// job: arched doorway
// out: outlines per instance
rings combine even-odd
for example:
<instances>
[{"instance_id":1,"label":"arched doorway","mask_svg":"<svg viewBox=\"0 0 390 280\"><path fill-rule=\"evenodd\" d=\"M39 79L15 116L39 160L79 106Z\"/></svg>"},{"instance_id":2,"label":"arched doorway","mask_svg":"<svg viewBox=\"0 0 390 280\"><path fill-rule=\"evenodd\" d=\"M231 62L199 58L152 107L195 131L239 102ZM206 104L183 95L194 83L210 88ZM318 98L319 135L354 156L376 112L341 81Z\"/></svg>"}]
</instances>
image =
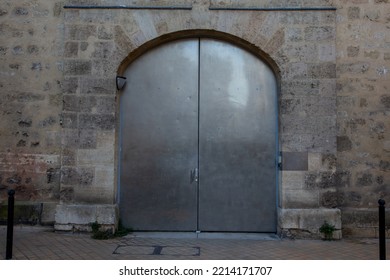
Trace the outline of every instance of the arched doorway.
<instances>
[{"instance_id":1,"label":"arched doorway","mask_svg":"<svg viewBox=\"0 0 390 280\"><path fill-rule=\"evenodd\" d=\"M212 231L235 232L276 232L276 194L277 114L277 85L275 76L269 66L252 54L232 44L209 38L193 38L173 41L150 50L131 63L124 73L128 81L120 100L120 218L123 224L136 230L151 231Z\"/></svg>"}]
</instances>

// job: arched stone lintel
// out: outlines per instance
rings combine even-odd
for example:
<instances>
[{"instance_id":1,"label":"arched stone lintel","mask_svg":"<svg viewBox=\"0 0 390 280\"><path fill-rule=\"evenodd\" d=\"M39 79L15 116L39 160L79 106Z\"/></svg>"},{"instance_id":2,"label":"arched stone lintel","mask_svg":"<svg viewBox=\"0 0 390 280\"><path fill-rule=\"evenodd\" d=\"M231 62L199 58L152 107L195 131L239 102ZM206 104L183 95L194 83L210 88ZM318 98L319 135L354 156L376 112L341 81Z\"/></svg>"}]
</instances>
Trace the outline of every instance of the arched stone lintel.
<instances>
[{"instance_id":1,"label":"arched stone lintel","mask_svg":"<svg viewBox=\"0 0 390 280\"><path fill-rule=\"evenodd\" d=\"M273 71L279 83L280 77L280 69L279 67L273 58L258 46L241 38L231 34L215 30L195 29L193 30L186 30L169 33L160 36L146 42L137 48L136 48L129 53L127 57L123 59L118 68L117 74L121 76L130 64L139 57L147 51L165 43L176 40L190 38L211 38L221 40L233 44L242 48L250 52L256 56L261 60L268 64Z\"/></svg>"}]
</instances>

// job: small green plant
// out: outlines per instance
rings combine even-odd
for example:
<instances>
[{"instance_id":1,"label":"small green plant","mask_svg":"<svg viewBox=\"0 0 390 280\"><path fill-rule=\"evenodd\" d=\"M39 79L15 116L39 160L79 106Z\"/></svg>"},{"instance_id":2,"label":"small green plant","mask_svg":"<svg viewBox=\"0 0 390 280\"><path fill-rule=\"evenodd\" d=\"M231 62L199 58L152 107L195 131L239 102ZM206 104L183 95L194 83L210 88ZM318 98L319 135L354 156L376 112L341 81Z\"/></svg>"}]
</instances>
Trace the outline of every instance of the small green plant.
<instances>
[{"instance_id":1,"label":"small green plant","mask_svg":"<svg viewBox=\"0 0 390 280\"><path fill-rule=\"evenodd\" d=\"M113 238L118 237L122 237L126 235L131 232L132 232L132 228L124 228L119 220L118 229L114 234L111 229L110 229L103 231L101 230L101 226L96 220L95 222L90 224L91 225L92 233L92 238L96 239L100 239L100 240Z\"/></svg>"},{"instance_id":2,"label":"small green plant","mask_svg":"<svg viewBox=\"0 0 390 280\"><path fill-rule=\"evenodd\" d=\"M319 229L320 232L324 234L324 240L333 240L333 234L335 230L335 226L330 224L326 221L325 221L321 227Z\"/></svg>"},{"instance_id":3,"label":"small green plant","mask_svg":"<svg viewBox=\"0 0 390 280\"><path fill-rule=\"evenodd\" d=\"M97 239L103 240L104 239L109 239L112 235L112 231L110 230L106 230L104 231L100 230L101 226L96 220L94 223L91 223L92 234L92 238Z\"/></svg>"}]
</instances>

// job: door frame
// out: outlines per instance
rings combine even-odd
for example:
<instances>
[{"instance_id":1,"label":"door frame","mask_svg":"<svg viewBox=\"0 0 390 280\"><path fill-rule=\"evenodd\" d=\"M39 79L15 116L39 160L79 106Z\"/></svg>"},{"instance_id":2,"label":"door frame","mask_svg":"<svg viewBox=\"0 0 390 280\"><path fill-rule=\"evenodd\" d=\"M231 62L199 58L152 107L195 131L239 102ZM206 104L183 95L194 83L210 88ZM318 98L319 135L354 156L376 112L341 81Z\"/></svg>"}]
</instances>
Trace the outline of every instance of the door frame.
<instances>
[{"instance_id":1,"label":"door frame","mask_svg":"<svg viewBox=\"0 0 390 280\"><path fill-rule=\"evenodd\" d=\"M280 207L279 203L280 174L280 168L278 168L280 157L281 143L279 134L280 122L280 89L281 79L280 70L276 62L271 57L271 56L253 44L243 39L228 33L221 32L213 30L191 30L179 31L163 35L147 42L132 51L121 63L118 68L117 75L121 77L131 63L148 51L166 43L182 39L209 38L223 41L241 48L251 53L260 60L269 66L273 73L277 84L276 97L276 110L277 114L276 119L276 132L275 136L276 140L275 163L276 161L275 176L276 218L275 224L278 232L279 228L278 211ZM121 125L120 106L120 96L122 92L118 88L118 95L116 107L117 108L116 113L117 124L116 135L116 145L117 149L116 154L116 165L117 169L116 174L117 182L115 198L116 196L116 203L119 207L120 201L120 173L121 175L120 156L121 153L120 148L122 145L121 133L120 129Z\"/></svg>"}]
</instances>

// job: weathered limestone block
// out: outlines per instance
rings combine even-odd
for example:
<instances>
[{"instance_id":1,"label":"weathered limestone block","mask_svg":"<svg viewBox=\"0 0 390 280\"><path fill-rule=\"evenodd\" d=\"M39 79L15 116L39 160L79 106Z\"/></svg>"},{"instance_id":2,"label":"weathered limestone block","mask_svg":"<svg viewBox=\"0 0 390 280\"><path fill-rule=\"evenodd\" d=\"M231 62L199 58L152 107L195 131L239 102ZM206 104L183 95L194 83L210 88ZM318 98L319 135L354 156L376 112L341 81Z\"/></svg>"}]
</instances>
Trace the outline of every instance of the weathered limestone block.
<instances>
[{"instance_id":1,"label":"weathered limestone block","mask_svg":"<svg viewBox=\"0 0 390 280\"><path fill-rule=\"evenodd\" d=\"M342 214L343 232L343 236L350 237L367 237L378 238L379 234L378 213L377 207L372 209L366 208L362 208L358 209L350 208L343 209ZM386 225L390 224L390 212L387 208L385 215L386 219L385 223ZM386 236L390 238L390 228L386 226Z\"/></svg>"},{"instance_id":2,"label":"weathered limestone block","mask_svg":"<svg viewBox=\"0 0 390 280\"><path fill-rule=\"evenodd\" d=\"M328 208L335 208L340 207L345 205L344 202L345 204L346 197L345 192L339 191L327 191L320 194L320 206Z\"/></svg>"},{"instance_id":3,"label":"weathered limestone block","mask_svg":"<svg viewBox=\"0 0 390 280\"><path fill-rule=\"evenodd\" d=\"M334 136L335 132L330 131L333 133L327 134L323 134L319 135L311 133L309 134L304 134L282 133L282 138L281 142L282 146L282 150L289 151L297 151L306 150L310 152L318 152L322 153L325 152L329 153L335 152L336 141Z\"/></svg>"},{"instance_id":4,"label":"weathered limestone block","mask_svg":"<svg viewBox=\"0 0 390 280\"><path fill-rule=\"evenodd\" d=\"M116 119L114 115L110 114L80 114L79 117L79 128L82 129L90 129L109 130L113 130L115 127Z\"/></svg>"},{"instance_id":5,"label":"weathered limestone block","mask_svg":"<svg viewBox=\"0 0 390 280\"><path fill-rule=\"evenodd\" d=\"M284 190L282 194L282 199L281 204L283 208L288 209L310 209L315 208L319 206L319 192L316 190L311 190L303 189L301 190Z\"/></svg>"},{"instance_id":6,"label":"weathered limestone block","mask_svg":"<svg viewBox=\"0 0 390 280\"><path fill-rule=\"evenodd\" d=\"M276 52L284 45L285 35L284 29L278 29L280 30L276 31L272 37L268 42L264 49L267 53L271 55L272 54ZM294 55L289 55L292 56Z\"/></svg>"},{"instance_id":7,"label":"weathered limestone block","mask_svg":"<svg viewBox=\"0 0 390 280\"><path fill-rule=\"evenodd\" d=\"M81 94L102 95L114 95L115 91L115 79L111 78L100 78L98 79L94 77L93 78L87 77L80 81L80 92Z\"/></svg>"},{"instance_id":8,"label":"weathered limestone block","mask_svg":"<svg viewBox=\"0 0 390 280\"><path fill-rule=\"evenodd\" d=\"M338 136L337 139L337 151L342 152L346 151L350 151L352 148L352 143L348 136Z\"/></svg>"},{"instance_id":9,"label":"weathered limestone block","mask_svg":"<svg viewBox=\"0 0 390 280\"><path fill-rule=\"evenodd\" d=\"M26 201L30 202L34 201L38 198L46 202L55 201L58 199L59 186L60 182L59 180L60 176L59 169L60 164L59 156L55 155L32 154L16 153L0 153L0 188L5 190L10 189L14 189L16 192L15 198L21 202ZM6 199L6 191L0 193L0 199ZM39 189L35 188L40 185Z\"/></svg>"},{"instance_id":10,"label":"weathered limestone block","mask_svg":"<svg viewBox=\"0 0 390 280\"><path fill-rule=\"evenodd\" d=\"M43 203L42 207L43 207L40 218L40 221L41 225L53 225L55 221L55 210L58 203L56 202L54 203Z\"/></svg>"},{"instance_id":11,"label":"weathered limestone block","mask_svg":"<svg viewBox=\"0 0 390 280\"><path fill-rule=\"evenodd\" d=\"M78 163L80 166L109 165L114 165L114 155L113 146L112 149L105 149L101 148L97 149L80 149L77 153Z\"/></svg>"},{"instance_id":12,"label":"weathered limestone block","mask_svg":"<svg viewBox=\"0 0 390 280\"><path fill-rule=\"evenodd\" d=\"M54 215L57 203L53 202L47 202L43 203L37 202L20 202L16 201L14 207L14 223L17 225L27 224L28 225L33 225L50 226L54 225L55 218ZM0 199L0 224L6 224L8 215L8 205L4 202L3 204Z\"/></svg>"},{"instance_id":13,"label":"weathered limestone block","mask_svg":"<svg viewBox=\"0 0 390 280\"><path fill-rule=\"evenodd\" d=\"M96 37L97 35L96 25L87 25L81 24L75 25L77 24L70 24L72 25L67 25L65 29L65 37L69 40L88 40L89 37Z\"/></svg>"},{"instance_id":14,"label":"weathered limestone block","mask_svg":"<svg viewBox=\"0 0 390 280\"><path fill-rule=\"evenodd\" d=\"M67 75L78 76L91 74L92 70L92 65L91 61L85 60L66 60L64 64L64 74Z\"/></svg>"},{"instance_id":15,"label":"weathered limestone block","mask_svg":"<svg viewBox=\"0 0 390 280\"><path fill-rule=\"evenodd\" d=\"M330 224L335 226L336 230L333 237L336 239L341 239L342 235L341 232L342 226L341 215L341 211L338 209L321 209L279 209L279 223L281 234L286 237L293 238L317 238L321 237L321 232L320 234L319 229L325 221Z\"/></svg>"},{"instance_id":16,"label":"weathered limestone block","mask_svg":"<svg viewBox=\"0 0 390 280\"><path fill-rule=\"evenodd\" d=\"M347 171L343 171L339 170L334 172L332 171L318 172L307 172L305 179L305 187L308 189L316 189L337 188L341 188L350 186L351 174Z\"/></svg>"},{"instance_id":17,"label":"weathered limestone block","mask_svg":"<svg viewBox=\"0 0 390 280\"><path fill-rule=\"evenodd\" d=\"M83 129L79 131L79 148L82 149L96 149L97 147L97 133L95 130L89 129Z\"/></svg>"},{"instance_id":18,"label":"weathered limestone block","mask_svg":"<svg viewBox=\"0 0 390 280\"><path fill-rule=\"evenodd\" d=\"M337 157L333 154L310 153L309 153L308 158L308 170L311 171L331 171L335 172L337 168L336 164L337 162Z\"/></svg>"},{"instance_id":19,"label":"weathered limestone block","mask_svg":"<svg viewBox=\"0 0 390 280\"><path fill-rule=\"evenodd\" d=\"M306 152L282 152L282 170L291 171L307 171L308 169L308 153Z\"/></svg>"},{"instance_id":20,"label":"weathered limestone block","mask_svg":"<svg viewBox=\"0 0 390 280\"><path fill-rule=\"evenodd\" d=\"M56 224L55 222L54 228L57 230L75 231L88 229L88 227L90 231L90 224L96 222L103 226L104 228L109 229L115 230L118 220L118 208L114 205L106 205L102 204L96 205L79 205L63 204L59 204L56 209L55 218Z\"/></svg>"},{"instance_id":21,"label":"weathered limestone block","mask_svg":"<svg viewBox=\"0 0 390 280\"><path fill-rule=\"evenodd\" d=\"M360 7L356 6L358 7L349 7L348 10L348 19L350 20L359 19L360 17L360 11L361 11Z\"/></svg>"},{"instance_id":22,"label":"weathered limestone block","mask_svg":"<svg viewBox=\"0 0 390 280\"><path fill-rule=\"evenodd\" d=\"M91 185L93 181L94 175L94 171L93 167L73 168L75 167L65 167L67 168L62 168L61 173L62 171L61 178L61 183L65 185L69 185L78 186L80 185L85 186Z\"/></svg>"},{"instance_id":23,"label":"weathered limestone block","mask_svg":"<svg viewBox=\"0 0 390 280\"><path fill-rule=\"evenodd\" d=\"M314 26L309 26L311 27L306 27L304 31L305 35L305 40L308 41L322 42L323 41L334 40L336 35L334 26L318 26L320 27Z\"/></svg>"},{"instance_id":24,"label":"weathered limestone block","mask_svg":"<svg viewBox=\"0 0 390 280\"><path fill-rule=\"evenodd\" d=\"M77 57L78 55L79 48L79 44L80 43L71 41L72 42L66 42L65 45L64 56L68 58Z\"/></svg>"},{"instance_id":25,"label":"weathered limestone block","mask_svg":"<svg viewBox=\"0 0 390 280\"><path fill-rule=\"evenodd\" d=\"M305 176L306 172L302 171L282 171L281 174L281 179L283 188L283 192L285 190L300 190L304 189L305 183Z\"/></svg>"}]
</instances>

